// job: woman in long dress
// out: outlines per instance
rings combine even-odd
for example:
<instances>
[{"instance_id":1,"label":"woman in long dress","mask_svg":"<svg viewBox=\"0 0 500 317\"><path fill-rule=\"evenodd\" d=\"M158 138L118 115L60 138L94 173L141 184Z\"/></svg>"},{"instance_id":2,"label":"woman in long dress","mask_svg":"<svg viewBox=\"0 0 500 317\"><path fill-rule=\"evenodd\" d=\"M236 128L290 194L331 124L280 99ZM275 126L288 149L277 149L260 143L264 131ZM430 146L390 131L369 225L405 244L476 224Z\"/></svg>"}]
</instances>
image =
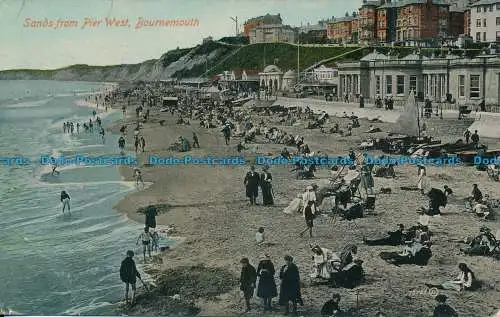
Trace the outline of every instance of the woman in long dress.
<instances>
[{"instance_id":1,"label":"woman in long dress","mask_svg":"<svg viewBox=\"0 0 500 317\"><path fill-rule=\"evenodd\" d=\"M263 205L268 206L273 205L274 203L272 188L272 177L271 173L268 172L269 168L270 167L266 166L263 168L263 172L261 176L261 186L263 198Z\"/></svg>"},{"instance_id":2,"label":"woman in long dress","mask_svg":"<svg viewBox=\"0 0 500 317\"><path fill-rule=\"evenodd\" d=\"M272 299L278 295L275 280L274 278L275 274L275 269L273 264L268 255L266 253L263 257L258 266L257 273L259 278L259 282L257 290L257 296L263 299L264 307L265 311L272 309L271 305Z\"/></svg>"},{"instance_id":3,"label":"woman in long dress","mask_svg":"<svg viewBox=\"0 0 500 317\"><path fill-rule=\"evenodd\" d=\"M314 190L313 186L307 186L306 191L303 193L302 198L302 202L303 206L302 208L302 212L305 218L305 210L308 205L308 202L312 200L313 204L311 207L314 215L316 211L315 207L316 209L315 203L316 205L316 194Z\"/></svg>"},{"instance_id":4,"label":"woman in long dress","mask_svg":"<svg viewBox=\"0 0 500 317\"><path fill-rule=\"evenodd\" d=\"M423 195L425 187L426 183L425 181L426 179L426 168L422 165L417 165L418 167L418 186L417 184L418 189L422 192Z\"/></svg>"},{"instance_id":5,"label":"woman in long dress","mask_svg":"<svg viewBox=\"0 0 500 317\"><path fill-rule=\"evenodd\" d=\"M314 265L315 270L314 275L315 278L330 279L332 274L333 270L332 262L334 262L334 255L331 250L316 245L312 248ZM338 258L337 261L341 261Z\"/></svg>"}]
</instances>

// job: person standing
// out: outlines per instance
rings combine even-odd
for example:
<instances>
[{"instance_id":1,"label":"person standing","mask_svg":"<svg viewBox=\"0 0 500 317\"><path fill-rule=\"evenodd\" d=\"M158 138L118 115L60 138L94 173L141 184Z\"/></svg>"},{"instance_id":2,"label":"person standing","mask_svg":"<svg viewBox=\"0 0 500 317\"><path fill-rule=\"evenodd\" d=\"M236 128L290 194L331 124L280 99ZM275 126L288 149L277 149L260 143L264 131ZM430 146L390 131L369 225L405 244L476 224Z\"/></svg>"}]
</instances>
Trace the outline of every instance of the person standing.
<instances>
[{"instance_id":1,"label":"person standing","mask_svg":"<svg viewBox=\"0 0 500 317\"><path fill-rule=\"evenodd\" d=\"M122 261L120 269L120 276L121 280L125 283L125 299L126 303L129 303L129 296L128 298L129 290L129 286L131 286L132 292L132 299L130 303L133 304L135 300L136 286L136 279L141 280L141 276L137 269L135 262L133 259L134 255L133 251L129 250L126 254L126 258Z\"/></svg>"},{"instance_id":2,"label":"person standing","mask_svg":"<svg viewBox=\"0 0 500 317\"><path fill-rule=\"evenodd\" d=\"M243 258L240 262L242 265L240 280L240 289L243 293L245 301L246 307L246 311L251 310L250 301L253 296L256 282L257 278L257 273L255 269L249 262L248 258Z\"/></svg>"},{"instance_id":3,"label":"person standing","mask_svg":"<svg viewBox=\"0 0 500 317\"><path fill-rule=\"evenodd\" d=\"M280 269L280 276L281 282L279 298L279 304L285 307L285 315L288 315L290 312L290 301L292 304L292 312L295 314L297 311L297 303L303 304L302 301L300 286L300 279L299 270L297 266L293 263L293 258L289 255L284 257L286 264Z\"/></svg>"},{"instance_id":4,"label":"person standing","mask_svg":"<svg viewBox=\"0 0 500 317\"><path fill-rule=\"evenodd\" d=\"M265 166L263 169L263 173L261 175L261 187L263 199L263 205L266 206L270 206L274 204L272 185L272 176L270 172L269 174L269 166Z\"/></svg>"},{"instance_id":5,"label":"person standing","mask_svg":"<svg viewBox=\"0 0 500 317\"><path fill-rule=\"evenodd\" d=\"M303 237L303 234L307 231L309 231L309 235L311 238L313 237L312 232L313 228L313 224L315 216L313 209L313 206L314 202L312 201L308 201L304 213L304 215L306 223L307 228L300 233L300 237Z\"/></svg>"},{"instance_id":6,"label":"person standing","mask_svg":"<svg viewBox=\"0 0 500 317\"><path fill-rule=\"evenodd\" d=\"M464 133L465 134L463 134L466 140L466 144L468 144L471 136L471 132L467 129Z\"/></svg>"},{"instance_id":7,"label":"person standing","mask_svg":"<svg viewBox=\"0 0 500 317\"><path fill-rule=\"evenodd\" d=\"M139 137L137 136L136 135L134 144L135 148L135 152L137 155L138 151L140 142L139 140Z\"/></svg>"},{"instance_id":8,"label":"person standing","mask_svg":"<svg viewBox=\"0 0 500 317\"><path fill-rule=\"evenodd\" d=\"M259 278L259 282L257 290L257 296L263 300L264 311L272 310L272 298L277 297L278 294L276 284L274 279L275 271L274 265L270 259L269 255L265 254L259 264L257 270L257 275Z\"/></svg>"},{"instance_id":9,"label":"person standing","mask_svg":"<svg viewBox=\"0 0 500 317\"><path fill-rule=\"evenodd\" d=\"M62 212L64 213L67 206L68 209L68 212L70 212L70 198L69 194L65 191L63 191L62 190L60 199L63 206Z\"/></svg>"},{"instance_id":10,"label":"person standing","mask_svg":"<svg viewBox=\"0 0 500 317\"><path fill-rule=\"evenodd\" d=\"M309 207L309 201L313 202L312 206L311 204L312 212L314 214L316 210L316 194L313 186L310 185L306 187L306 191L302 194L303 212L304 217L305 215L305 210L308 205Z\"/></svg>"},{"instance_id":11,"label":"person standing","mask_svg":"<svg viewBox=\"0 0 500 317\"><path fill-rule=\"evenodd\" d=\"M255 166L252 165L249 172L246 175L244 180L244 184L246 188L246 195L250 200L250 205L257 205L256 200L258 196L258 189L260 182L260 178L259 174L255 172Z\"/></svg>"},{"instance_id":12,"label":"person standing","mask_svg":"<svg viewBox=\"0 0 500 317\"><path fill-rule=\"evenodd\" d=\"M149 229L147 226L144 228L144 232L140 234L137 240L136 244L138 245L140 240L141 241L142 241L143 248L143 252L144 262L146 262L146 250L148 253L150 259L151 257L151 250L152 242L151 244L152 238L152 237L149 231Z\"/></svg>"},{"instance_id":13,"label":"person standing","mask_svg":"<svg viewBox=\"0 0 500 317\"><path fill-rule=\"evenodd\" d=\"M198 137L196 133L194 131L193 133L193 148L200 148Z\"/></svg>"},{"instance_id":14,"label":"person standing","mask_svg":"<svg viewBox=\"0 0 500 317\"><path fill-rule=\"evenodd\" d=\"M146 151L145 150L146 142L143 136L141 136L140 140L142 152Z\"/></svg>"},{"instance_id":15,"label":"person standing","mask_svg":"<svg viewBox=\"0 0 500 317\"><path fill-rule=\"evenodd\" d=\"M363 95L360 95L359 98L359 106L360 108L364 108L364 99Z\"/></svg>"},{"instance_id":16,"label":"person standing","mask_svg":"<svg viewBox=\"0 0 500 317\"><path fill-rule=\"evenodd\" d=\"M122 136L121 136L118 141L119 148L121 153L123 154L124 153L125 143L125 138Z\"/></svg>"},{"instance_id":17,"label":"person standing","mask_svg":"<svg viewBox=\"0 0 500 317\"><path fill-rule=\"evenodd\" d=\"M139 184L142 184L142 188L144 189L144 183L142 178L142 174L138 167L134 168L134 175L136 182L136 188L139 189Z\"/></svg>"},{"instance_id":18,"label":"person standing","mask_svg":"<svg viewBox=\"0 0 500 317\"><path fill-rule=\"evenodd\" d=\"M226 145L229 145L231 134L231 128L228 122L222 130L223 134L224 134L225 140Z\"/></svg>"},{"instance_id":19,"label":"person standing","mask_svg":"<svg viewBox=\"0 0 500 317\"><path fill-rule=\"evenodd\" d=\"M423 195L424 193L425 188L426 172L426 167L420 164L418 166L417 164L418 170L418 182L417 186Z\"/></svg>"},{"instance_id":20,"label":"person standing","mask_svg":"<svg viewBox=\"0 0 500 317\"><path fill-rule=\"evenodd\" d=\"M475 146L477 148L479 143L479 139L478 130L475 130L474 134L471 135L471 138L472 142Z\"/></svg>"}]
</instances>

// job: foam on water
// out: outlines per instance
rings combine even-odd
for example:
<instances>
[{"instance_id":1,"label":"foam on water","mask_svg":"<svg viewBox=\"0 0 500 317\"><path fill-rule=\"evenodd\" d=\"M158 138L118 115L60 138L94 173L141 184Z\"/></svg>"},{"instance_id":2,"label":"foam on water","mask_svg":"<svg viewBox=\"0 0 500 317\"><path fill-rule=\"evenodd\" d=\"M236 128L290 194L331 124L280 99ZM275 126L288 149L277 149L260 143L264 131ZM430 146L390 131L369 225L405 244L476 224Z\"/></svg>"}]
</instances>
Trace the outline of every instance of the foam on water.
<instances>
[{"instance_id":1,"label":"foam on water","mask_svg":"<svg viewBox=\"0 0 500 317\"><path fill-rule=\"evenodd\" d=\"M25 314L50 315L66 314L83 315L110 315L114 314L113 302L120 298L123 291L118 270L125 251L135 247L135 240L143 225L130 222L125 215L118 213L112 208L126 192L135 189L135 182L124 181L113 166L103 167L59 166L60 175L51 178L52 166L33 165L0 169L0 209L2 213L0 220L0 230L13 233L3 238L0 248L0 277L2 284L0 299L5 302L3 306L11 307ZM89 84L81 84L83 88L78 88L79 83L59 83L39 81L4 81L0 87L0 96L9 100L22 97L30 89L29 101L15 104L4 102L0 109L0 145L4 153L12 153L32 158L34 163L39 162L39 154L65 155L75 153L86 155L89 150L96 154L116 151L117 136L107 135L105 146L99 144L100 138L87 134L73 135L63 134L62 129L63 122L71 121L78 122L87 121L92 116L90 108L73 106L76 90L96 90L97 84L91 89ZM60 190L67 190L71 197L71 214L63 214L59 198ZM98 110L100 118L108 117L108 123L116 112L103 113L101 106ZM46 98L47 90L54 98Z\"/></svg>"}]
</instances>

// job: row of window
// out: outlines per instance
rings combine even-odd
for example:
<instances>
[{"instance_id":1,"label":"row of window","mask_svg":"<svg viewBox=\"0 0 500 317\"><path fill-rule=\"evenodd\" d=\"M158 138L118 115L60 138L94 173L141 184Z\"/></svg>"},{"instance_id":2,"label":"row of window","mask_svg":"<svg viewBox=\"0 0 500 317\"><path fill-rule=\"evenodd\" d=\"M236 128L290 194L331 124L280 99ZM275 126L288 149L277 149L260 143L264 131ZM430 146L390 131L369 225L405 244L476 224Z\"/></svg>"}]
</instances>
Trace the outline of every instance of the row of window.
<instances>
[{"instance_id":1,"label":"row of window","mask_svg":"<svg viewBox=\"0 0 500 317\"><path fill-rule=\"evenodd\" d=\"M476 27L487 27L487 19L476 19ZM496 26L499 26L500 24L500 17L496 17Z\"/></svg>"},{"instance_id":2,"label":"row of window","mask_svg":"<svg viewBox=\"0 0 500 317\"><path fill-rule=\"evenodd\" d=\"M405 75L396 75L396 94L399 95L405 94ZM393 75L386 75L385 78L386 87L385 92L388 96L393 94ZM409 76L409 90L417 91L417 76ZM381 95L381 87L382 85L381 80L381 76L376 76L376 85L375 89L377 95Z\"/></svg>"},{"instance_id":3,"label":"row of window","mask_svg":"<svg viewBox=\"0 0 500 317\"><path fill-rule=\"evenodd\" d=\"M480 42L481 41L485 42L487 41L486 32L483 32L481 38L481 32L476 32L476 42ZM496 31L496 40L497 42L500 41L500 31Z\"/></svg>"},{"instance_id":4,"label":"row of window","mask_svg":"<svg viewBox=\"0 0 500 317\"><path fill-rule=\"evenodd\" d=\"M478 5L476 10L479 14L482 10L482 12L488 12L486 11L493 12L494 5L492 3L491 5L479 6ZM496 10L499 11L500 9L500 3L497 3L496 6Z\"/></svg>"}]
</instances>

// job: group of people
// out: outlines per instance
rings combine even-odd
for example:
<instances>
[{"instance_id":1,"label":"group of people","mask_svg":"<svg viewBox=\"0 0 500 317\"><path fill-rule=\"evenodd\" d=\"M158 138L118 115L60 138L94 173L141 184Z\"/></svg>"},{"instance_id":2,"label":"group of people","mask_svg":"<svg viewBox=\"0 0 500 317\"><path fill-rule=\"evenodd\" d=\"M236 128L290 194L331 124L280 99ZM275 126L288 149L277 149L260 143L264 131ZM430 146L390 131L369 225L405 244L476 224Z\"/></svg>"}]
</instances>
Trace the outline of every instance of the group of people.
<instances>
[{"instance_id":1,"label":"group of people","mask_svg":"<svg viewBox=\"0 0 500 317\"><path fill-rule=\"evenodd\" d=\"M255 171L255 166L252 165L249 172L245 175L244 182L246 196L249 200L250 205L258 205L257 200L258 195L260 186L263 198L263 206L270 206L274 204L274 195L272 183L272 175L269 171L269 166L264 166L261 175Z\"/></svg>"}]
</instances>

